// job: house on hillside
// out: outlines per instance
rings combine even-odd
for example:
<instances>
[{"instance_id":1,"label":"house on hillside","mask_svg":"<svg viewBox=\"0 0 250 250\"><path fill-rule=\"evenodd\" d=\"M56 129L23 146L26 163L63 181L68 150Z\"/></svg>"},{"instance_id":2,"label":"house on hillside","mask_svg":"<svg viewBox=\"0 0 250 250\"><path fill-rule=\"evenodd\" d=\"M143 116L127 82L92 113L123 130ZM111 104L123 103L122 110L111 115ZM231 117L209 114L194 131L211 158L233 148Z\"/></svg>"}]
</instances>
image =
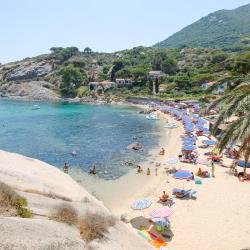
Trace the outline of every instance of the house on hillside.
<instances>
[{"instance_id":1,"label":"house on hillside","mask_svg":"<svg viewBox=\"0 0 250 250\"><path fill-rule=\"evenodd\" d=\"M116 83L118 87L131 87L132 85L132 80L130 79L116 79Z\"/></svg>"},{"instance_id":2,"label":"house on hillside","mask_svg":"<svg viewBox=\"0 0 250 250\"><path fill-rule=\"evenodd\" d=\"M98 94L102 94L106 92L111 91L116 88L117 88L117 84L114 82L107 81L103 81L101 82L90 82L88 85L90 91L93 91L97 93Z\"/></svg>"},{"instance_id":3,"label":"house on hillside","mask_svg":"<svg viewBox=\"0 0 250 250\"><path fill-rule=\"evenodd\" d=\"M149 77L155 79L165 75L164 72L163 72L159 70L160 71L150 71L149 73Z\"/></svg>"},{"instance_id":4,"label":"house on hillside","mask_svg":"<svg viewBox=\"0 0 250 250\"><path fill-rule=\"evenodd\" d=\"M227 82L221 83L219 83L215 81L211 82L206 82L201 85L202 89L205 90L210 89L208 88L213 88L212 92L216 94L223 94L227 88L228 86L227 87Z\"/></svg>"}]
</instances>

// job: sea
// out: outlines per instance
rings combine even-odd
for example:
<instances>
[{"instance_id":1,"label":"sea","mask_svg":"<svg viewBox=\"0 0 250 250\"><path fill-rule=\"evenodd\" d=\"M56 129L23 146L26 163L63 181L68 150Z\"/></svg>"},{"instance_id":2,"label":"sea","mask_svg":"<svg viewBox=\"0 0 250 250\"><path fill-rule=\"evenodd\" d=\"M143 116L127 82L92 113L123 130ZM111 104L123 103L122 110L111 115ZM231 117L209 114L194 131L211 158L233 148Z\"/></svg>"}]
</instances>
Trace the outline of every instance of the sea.
<instances>
[{"instance_id":1,"label":"sea","mask_svg":"<svg viewBox=\"0 0 250 250\"><path fill-rule=\"evenodd\" d=\"M94 105L67 103L60 102L54 103L31 101L27 101L0 99L0 149L21 154L44 161L61 169L63 168L64 163L68 163L71 169L76 169L88 173L90 167L95 166L99 177L107 180L116 179L127 173L139 163L148 158L150 149L156 147L158 143L161 129L159 121L146 120L145 115L139 113L141 109L129 106L111 105ZM126 147L133 142L138 142L143 145L142 150L135 151ZM77 156L72 156L71 151L76 151Z\"/></svg>"}]
</instances>

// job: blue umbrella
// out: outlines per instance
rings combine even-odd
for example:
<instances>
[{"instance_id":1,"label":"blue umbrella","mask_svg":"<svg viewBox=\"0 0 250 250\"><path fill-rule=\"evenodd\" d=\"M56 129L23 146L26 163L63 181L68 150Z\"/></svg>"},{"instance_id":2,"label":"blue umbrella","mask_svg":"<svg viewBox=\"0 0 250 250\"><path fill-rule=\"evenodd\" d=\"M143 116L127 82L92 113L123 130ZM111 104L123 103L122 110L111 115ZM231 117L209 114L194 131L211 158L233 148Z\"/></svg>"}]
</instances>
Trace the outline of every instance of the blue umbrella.
<instances>
[{"instance_id":1,"label":"blue umbrella","mask_svg":"<svg viewBox=\"0 0 250 250\"><path fill-rule=\"evenodd\" d=\"M185 145L182 149L187 151L191 151L196 149L197 148L193 145Z\"/></svg>"},{"instance_id":2,"label":"blue umbrella","mask_svg":"<svg viewBox=\"0 0 250 250\"><path fill-rule=\"evenodd\" d=\"M137 210L142 210L147 208L151 206L152 202L149 200L144 198L140 198L142 199L135 200L131 206L132 209Z\"/></svg>"},{"instance_id":3,"label":"blue umbrella","mask_svg":"<svg viewBox=\"0 0 250 250\"><path fill-rule=\"evenodd\" d=\"M239 160L237 164L237 165L241 167L245 167L245 161L243 160ZM250 162L247 163L247 168L250 168Z\"/></svg>"},{"instance_id":4,"label":"blue umbrella","mask_svg":"<svg viewBox=\"0 0 250 250\"><path fill-rule=\"evenodd\" d=\"M154 223L163 227L171 225L170 224L170 222L163 218L160 218L156 217L158 218L152 217L151 219Z\"/></svg>"},{"instance_id":5,"label":"blue umbrella","mask_svg":"<svg viewBox=\"0 0 250 250\"><path fill-rule=\"evenodd\" d=\"M207 135L211 134L211 132L207 130L203 131L202 130L202 134L209 134Z\"/></svg>"},{"instance_id":6,"label":"blue umbrella","mask_svg":"<svg viewBox=\"0 0 250 250\"><path fill-rule=\"evenodd\" d=\"M215 145L217 142L213 140L205 140L201 142L204 144L211 145Z\"/></svg>"},{"instance_id":7,"label":"blue umbrella","mask_svg":"<svg viewBox=\"0 0 250 250\"><path fill-rule=\"evenodd\" d=\"M173 174L173 177L176 179L189 179L193 176L192 175L189 171L183 171L185 170L181 171L178 171Z\"/></svg>"}]
</instances>

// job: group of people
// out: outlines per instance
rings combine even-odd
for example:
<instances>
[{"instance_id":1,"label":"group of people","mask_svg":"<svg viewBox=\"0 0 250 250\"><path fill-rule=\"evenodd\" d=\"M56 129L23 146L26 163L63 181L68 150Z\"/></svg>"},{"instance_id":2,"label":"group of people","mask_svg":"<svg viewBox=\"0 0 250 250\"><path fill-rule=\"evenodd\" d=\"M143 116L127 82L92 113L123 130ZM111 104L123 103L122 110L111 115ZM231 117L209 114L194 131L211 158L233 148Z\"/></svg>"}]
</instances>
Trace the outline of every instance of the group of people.
<instances>
[{"instance_id":1,"label":"group of people","mask_svg":"<svg viewBox=\"0 0 250 250\"><path fill-rule=\"evenodd\" d=\"M179 161L181 162L196 163L197 163L198 157L198 153L194 151L195 152L189 153L184 153L180 155L179 156Z\"/></svg>"},{"instance_id":2,"label":"group of people","mask_svg":"<svg viewBox=\"0 0 250 250\"><path fill-rule=\"evenodd\" d=\"M209 177L210 175L208 171L204 170L203 170L200 168L199 167L197 174L195 175L202 177ZM215 177L215 165L213 161L211 161L210 165L211 169L211 173L212 177Z\"/></svg>"},{"instance_id":3,"label":"group of people","mask_svg":"<svg viewBox=\"0 0 250 250\"><path fill-rule=\"evenodd\" d=\"M137 172L138 174L143 173L143 170L140 165L137 165ZM150 168L147 168L147 170L146 174L149 175L151 174Z\"/></svg>"},{"instance_id":4,"label":"group of people","mask_svg":"<svg viewBox=\"0 0 250 250\"><path fill-rule=\"evenodd\" d=\"M63 172L67 174L68 174L69 170L69 164L68 163L64 163ZM94 165L93 167L89 169L89 174L96 174L97 172L96 168Z\"/></svg>"}]
</instances>

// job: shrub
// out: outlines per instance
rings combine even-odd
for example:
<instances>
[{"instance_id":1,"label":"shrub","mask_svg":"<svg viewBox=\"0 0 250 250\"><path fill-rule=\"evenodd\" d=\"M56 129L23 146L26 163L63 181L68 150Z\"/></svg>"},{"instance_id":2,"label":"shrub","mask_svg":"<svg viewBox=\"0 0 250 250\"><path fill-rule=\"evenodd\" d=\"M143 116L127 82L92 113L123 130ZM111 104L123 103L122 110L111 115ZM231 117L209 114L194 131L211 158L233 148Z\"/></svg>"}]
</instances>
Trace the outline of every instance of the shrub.
<instances>
[{"instance_id":1,"label":"shrub","mask_svg":"<svg viewBox=\"0 0 250 250\"><path fill-rule=\"evenodd\" d=\"M55 208L55 212L50 215L49 218L56 221L66 223L70 225L76 224L78 220L78 214L75 208L74 208L70 205L66 203L63 203L56 207Z\"/></svg>"},{"instance_id":2,"label":"shrub","mask_svg":"<svg viewBox=\"0 0 250 250\"><path fill-rule=\"evenodd\" d=\"M108 231L108 228L115 225L115 218L111 216L106 216L98 214L90 213L86 213L85 216L80 219L79 224L80 235L81 235L83 239L89 242L95 239L99 239L103 238Z\"/></svg>"},{"instance_id":3,"label":"shrub","mask_svg":"<svg viewBox=\"0 0 250 250\"><path fill-rule=\"evenodd\" d=\"M8 208L9 207L14 207L16 210L17 215L24 218L29 218L33 215L32 214L28 208L25 208L28 204L26 199L17 194L11 187L4 183L0 182L0 206Z\"/></svg>"},{"instance_id":4,"label":"shrub","mask_svg":"<svg viewBox=\"0 0 250 250\"><path fill-rule=\"evenodd\" d=\"M77 96L81 98L82 97L86 95L88 91L88 88L85 86L80 86L77 90Z\"/></svg>"}]
</instances>

